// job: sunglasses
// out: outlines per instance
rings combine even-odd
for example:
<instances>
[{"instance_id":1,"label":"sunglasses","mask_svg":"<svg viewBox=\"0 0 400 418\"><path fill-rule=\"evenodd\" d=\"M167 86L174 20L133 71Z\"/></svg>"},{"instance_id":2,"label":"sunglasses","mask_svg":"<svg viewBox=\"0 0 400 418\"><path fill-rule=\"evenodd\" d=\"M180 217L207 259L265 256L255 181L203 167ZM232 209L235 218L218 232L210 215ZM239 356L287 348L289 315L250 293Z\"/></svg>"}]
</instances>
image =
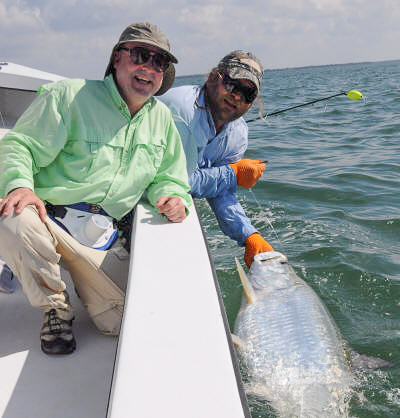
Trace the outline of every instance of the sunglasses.
<instances>
[{"instance_id":1,"label":"sunglasses","mask_svg":"<svg viewBox=\"0 0 400 418\"><path fill-rule=\"evenodd\" d=\"M155 71L160 72L164 72L168 67L171 61L167 55L160 53L152 51L144 47L134 47L130 48L124 47L120 47L119 50L124 50L129 52L131 60L132 60L133 64L137 65L144 64L151 60L151 65Z\"/></svg>"},{"instance_id":2,"label":"sunglasses","mask_svg":"<svg viewBox=\"0 0 400 418\"><path fill-rule=\"evenodd\" d=\"M253 102L257 96L258 92L257 88L254 86L245 86L238 80L230 78L227 74L218 73L221 78L222 84L225 89L230 93L236 94L236 93L240 94L241 98L248 104Z\"/></svg>"}]
</instances>

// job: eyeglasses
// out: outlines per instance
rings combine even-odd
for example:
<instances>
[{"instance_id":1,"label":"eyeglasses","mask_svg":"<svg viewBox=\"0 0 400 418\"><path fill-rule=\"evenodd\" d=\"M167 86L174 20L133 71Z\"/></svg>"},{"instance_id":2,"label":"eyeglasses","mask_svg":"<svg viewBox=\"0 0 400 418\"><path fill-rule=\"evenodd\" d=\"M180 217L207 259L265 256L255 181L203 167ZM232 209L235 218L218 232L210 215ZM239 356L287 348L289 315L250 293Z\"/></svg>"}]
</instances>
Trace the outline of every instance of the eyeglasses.
<instances>
[{"instance_id":1,"label":"eyeglasses","mask_svg":"<svg viewBox=\"0 0 400 418\"><path fill-rule=\"evenodd\" d=\"M132 60L133 64L138 65L147 63L151 58L151 65L155 71L160 72L164 72L168 67L171 61L167 55L161 53L155 52L143 47L135 47L131 48L123 47L119 47L119 50L124 50L129 52L131 60Z\"/></svg>"},{"instance_id":2,"label":"eyeglasses","mask_svg":"<svg viewBox=\"0 0 400 418\"><path fill-rule=\"evenodd\" d=\"M230 78L227 74L218 73L221 78L222 84L225 89L229 92L234 94L238 93L245 102L249 104L253 102L257 96L258 92L257 88L254 86L245 86L238 80Z\"/></svg>"}]
</instances>

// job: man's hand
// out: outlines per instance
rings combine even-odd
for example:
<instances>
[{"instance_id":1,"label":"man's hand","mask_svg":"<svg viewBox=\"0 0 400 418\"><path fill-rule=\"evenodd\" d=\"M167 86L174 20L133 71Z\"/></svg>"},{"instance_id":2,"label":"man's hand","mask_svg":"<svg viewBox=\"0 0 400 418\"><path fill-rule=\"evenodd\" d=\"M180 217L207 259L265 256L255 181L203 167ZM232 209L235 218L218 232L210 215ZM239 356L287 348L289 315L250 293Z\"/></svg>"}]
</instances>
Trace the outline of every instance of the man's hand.
<instances>
[{"instance_id":1,"label":"man's hand","mask_svg":"<svg viewBox=\"0 0 400 418\"><path fill-rule=\"evenodd\" d=\"M245 244L246 246L244 258L246 265L250 268L252 262L255 255L259 253L270 251L275 251L272 247L268 242L263 239L259 233L254 233L247 238Z\"/></svg>"},{"instance_id":2,"label":"man's hand","mask_svg":"<svg viewBox=\"0 0 400 418\"><path fill-rule=\"evenodd\" d=\"M261 160L243 159L235 163L229 164L235 172L237 179L237 184L242 187L249 188L253 187L261 176L262 176L266 166Z\"/></svg>"},{"instance_id":3,"label":"man's hand","mask_svg":"<svg viewBox=\"0 0 400 418\"><path fill-rule=\"evenodd\" d=\"M43 202L31 189L27 188L18 188L11 191L5 198L1 200L0 205L0 216L6 217L12 213L14 208L17 215L20 214L27 205L34 205L38 210L40 219L45 222L47 213Z\"/></svg>"},{"instance_id":4,"label":"man's hand","mask_svg":"<svg viewBox=\"0 0 400 418\"><path fill-rule=\"evenodd\" d=\"M186 217L186 213L185 206L181 198L177 196L162 196L157 202L156 206L159 210L159 213L167 216L170 221L175 222L182 222Z\"/></svg>"}]
</instances>

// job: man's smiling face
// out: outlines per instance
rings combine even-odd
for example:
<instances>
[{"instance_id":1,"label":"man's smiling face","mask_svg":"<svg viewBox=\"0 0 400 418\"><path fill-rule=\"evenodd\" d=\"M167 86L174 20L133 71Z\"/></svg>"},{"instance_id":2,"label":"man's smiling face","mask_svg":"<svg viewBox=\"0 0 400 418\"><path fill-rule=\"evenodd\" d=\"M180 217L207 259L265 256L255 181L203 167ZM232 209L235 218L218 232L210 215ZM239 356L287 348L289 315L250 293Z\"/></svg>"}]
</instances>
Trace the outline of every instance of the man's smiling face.
<instances>
[{"instance_id":1,"label":"man's smiling face","mask_svg":"<svg viewBox=\"0 0 400 418\"><path fill-rule=\"evenodd\" d=\"M127 104L132 114L139 110L149 98L155 94L160 89L163 78L163 72L158 72L153 68L151 60L141 64L133 64L129 51L122 49L116 51L114 57L113 64L115 72L115 80L120 94ZM124 47L129 48L140 46L154 52L163 52L156 47L138 42L128 42L123 44Z\"/></svg>"}]
</instances>

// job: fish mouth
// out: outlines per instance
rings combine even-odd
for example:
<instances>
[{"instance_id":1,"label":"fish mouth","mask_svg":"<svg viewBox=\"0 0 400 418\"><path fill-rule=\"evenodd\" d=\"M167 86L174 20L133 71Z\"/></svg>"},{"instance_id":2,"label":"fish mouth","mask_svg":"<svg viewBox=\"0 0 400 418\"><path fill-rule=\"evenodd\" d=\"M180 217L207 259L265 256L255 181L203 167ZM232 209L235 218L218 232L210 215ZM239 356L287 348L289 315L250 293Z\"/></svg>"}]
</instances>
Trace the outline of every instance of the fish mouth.
<instances>
[{"instance_id":1,"label":"fish mouth","mask_svg":"<svg viewBox=\"0 0 400 418\"><path fill-rule=\"evenodd\" d=\"M277 260L282 259L282 257L280 256L276 256L268 259L262 260L261 259L261 264L265 265Z\"/></svg>"},{"instance_id":2,"label":"fish mouth","mask_svg":"<svg viewBox=\"0 0 400 418\"><path fill-rule=\"evenodd\" d=\"M280 262L280 264L286 264L288 260L287 261L287 257L283 254L277 251L268 251L266 252L260 253L255 255L254 260L257 264L258 263L262 265L266 265L273 262Z\"/></svg>"}]
</instances>

